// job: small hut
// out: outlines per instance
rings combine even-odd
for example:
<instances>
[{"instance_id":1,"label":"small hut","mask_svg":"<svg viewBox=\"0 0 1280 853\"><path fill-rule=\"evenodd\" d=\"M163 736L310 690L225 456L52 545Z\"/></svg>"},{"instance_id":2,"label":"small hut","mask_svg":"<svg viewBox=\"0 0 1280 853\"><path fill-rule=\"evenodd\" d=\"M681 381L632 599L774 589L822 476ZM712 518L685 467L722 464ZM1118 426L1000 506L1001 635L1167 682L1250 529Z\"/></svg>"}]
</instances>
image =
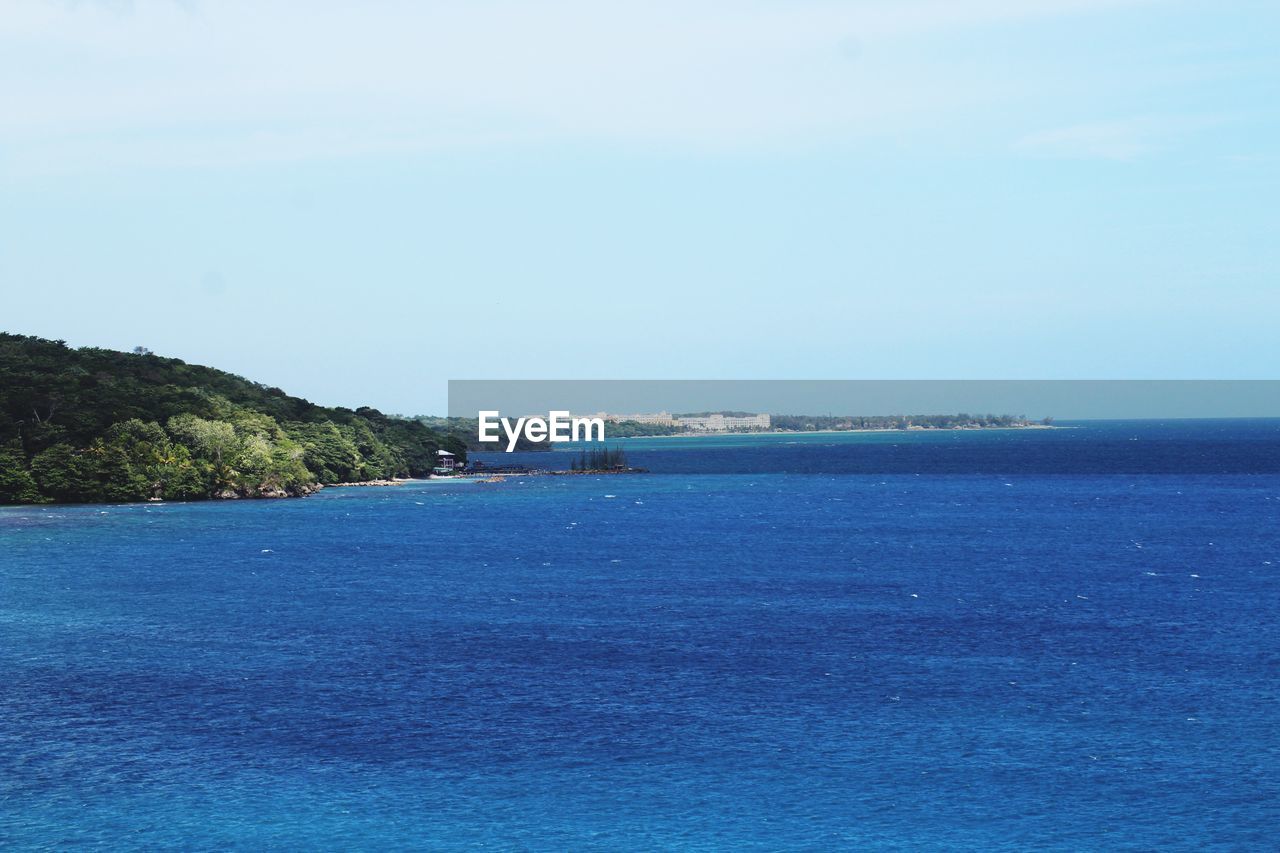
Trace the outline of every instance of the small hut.
<instances>
[{"instance_id":1,"label":"small hut","mask_svg":"<svg viewBox=\"0 0 1280 853\"><path fill-rule=\"evenodd\" d=\"M437 464L433 469L433 473L442 475L446 475L454 473L456 469L456 460L454 454L448 451L442 449L437 451Z\"/></svg>"}]
</instances>

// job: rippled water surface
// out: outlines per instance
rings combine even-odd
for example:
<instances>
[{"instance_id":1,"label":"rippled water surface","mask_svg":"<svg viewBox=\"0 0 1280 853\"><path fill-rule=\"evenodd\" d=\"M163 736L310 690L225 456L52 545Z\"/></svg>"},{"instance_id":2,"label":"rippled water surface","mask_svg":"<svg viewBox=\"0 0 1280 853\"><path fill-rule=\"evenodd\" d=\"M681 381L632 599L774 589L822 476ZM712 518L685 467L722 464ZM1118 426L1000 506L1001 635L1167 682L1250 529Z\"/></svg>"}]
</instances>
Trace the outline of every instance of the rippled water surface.
<instances>
[{"instance_id":1,"label":"rippled water surface","mask_svg":"<svg viewBox=\"0 0 1280 853\"><path fill-rule=\"evenodd\" d=\"M445 483L329 490L291 501L0 509L0 843L25 848L84 843L115 847L835 848L840 847L1266 848L1280 822L1280 482L1276 425L1094 426L1050 435L892 436L631 443L629 453L650 475L520 478L497 484Z\"/></svg>"}]
</instances>

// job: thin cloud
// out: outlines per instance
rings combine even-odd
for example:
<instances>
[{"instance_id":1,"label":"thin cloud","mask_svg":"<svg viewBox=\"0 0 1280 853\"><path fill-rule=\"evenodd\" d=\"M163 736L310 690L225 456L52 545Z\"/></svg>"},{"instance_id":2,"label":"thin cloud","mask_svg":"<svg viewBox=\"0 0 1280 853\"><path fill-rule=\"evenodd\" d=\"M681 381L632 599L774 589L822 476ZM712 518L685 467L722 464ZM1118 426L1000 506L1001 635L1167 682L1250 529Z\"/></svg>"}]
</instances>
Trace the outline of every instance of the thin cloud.
<instances>
[{"instance_id":1,"label":"thin cloud","mask_svg":"<svg viewBox=\"0 0 1280 853\"><path fill-rule=\"evenodd\" d=\"M809 0L785 4L710 2L593 3L582 0L481 0L466 4L387 2L309 4L304 14L293 2L176 2L160 0L60 4L18 1L0 19L0 132L7 141L6 170L15 173L166 163L176 166L354 156L475 144L481 141L603 140L623 144L729 147L804 144L928 128L1014 96L1023 85L998 68L922 61L918 41L969 33L991 25L1024 24L1070 15L1099 14L1144 0L873 0L857 3Z\"/></svg>"},{"instance_id":2,"label":"thin cloud","mask_svg":"<svg viewBox=\"0 0 1280 853\"><path fill-rule=\"evenodd\" d=\"M1045 158L1123 161L1133 161L1168 147L1184 135L1221 123L1223 119L1214 117L1185 117L1137 116L1118 120L1083 123L1031 133L1017 140L1012 147L1022 155Z\"/></svg>"}]
</instances>

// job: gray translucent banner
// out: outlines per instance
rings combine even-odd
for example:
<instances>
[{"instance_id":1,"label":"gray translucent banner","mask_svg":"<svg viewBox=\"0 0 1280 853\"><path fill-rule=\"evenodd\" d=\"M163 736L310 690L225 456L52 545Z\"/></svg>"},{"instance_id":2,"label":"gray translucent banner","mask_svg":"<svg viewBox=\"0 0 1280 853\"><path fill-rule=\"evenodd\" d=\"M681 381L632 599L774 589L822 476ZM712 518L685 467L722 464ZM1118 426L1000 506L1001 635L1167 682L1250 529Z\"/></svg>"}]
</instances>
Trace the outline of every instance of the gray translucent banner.
<instances>
[{"instance_id":1,"label":"gray translucent banner","mask_svg":"<svg viewBox=\"0 0 1280 853\"><path fill-rule=\"evenodd\" d=\"M455 431L467 441L472 468L477 472L521 473L622 471L648 474L933 475L991 475L1013 480L1022 475L1280 475L1280 381L450 381L449 410ZM596 423L605 434L603 448L592 432L590 442L548 439L558 424L567 435L566 416ZM521 423L535 423L534 433L519 433ZM494 440L479 439L487 423Z\"/></svg>"},{"instance_id":2,"label":"gray translucent banner","mask_svg":"<svg viewBox=\"0 0 1280 853\"><path fill-rule=\"evenodd\" d=\"M1049 416L1061 420L1104 419L1253 418L1280 417L1280 381L1274 380L826 380L450 380L448 410L450 417L476 418L480 411L499 411L509 416L545 415L549 412L640 414L732 411L784 415L829 415L870 416L974 413L1019 415L1038 420Z\"/></svg>"}]
</instances>

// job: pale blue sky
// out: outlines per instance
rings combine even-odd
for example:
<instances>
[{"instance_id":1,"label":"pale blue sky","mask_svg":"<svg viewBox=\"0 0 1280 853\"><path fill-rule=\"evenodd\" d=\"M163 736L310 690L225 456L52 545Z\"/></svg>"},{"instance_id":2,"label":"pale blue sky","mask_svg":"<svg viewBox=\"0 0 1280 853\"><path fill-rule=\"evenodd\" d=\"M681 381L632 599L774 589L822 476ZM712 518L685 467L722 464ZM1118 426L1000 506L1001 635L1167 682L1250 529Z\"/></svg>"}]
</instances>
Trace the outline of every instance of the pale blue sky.
<instances>
[{"instance_id":1,"label":"pale blue sky","mask_svg":"<svg viewBox=\"0 0 1280 853\"><path fill-rule=\"evenodd\" d=\"M477 2L471 3L9 2L0 25L0 329L126 349L135 346L232 370L326 404L372 404L393 412L443 411L447 378L1275 378L1280 358L1280 98L1280 7L1274 3L1137 0L853 0L849 2Z\"/></svg>"}]
</instances>

